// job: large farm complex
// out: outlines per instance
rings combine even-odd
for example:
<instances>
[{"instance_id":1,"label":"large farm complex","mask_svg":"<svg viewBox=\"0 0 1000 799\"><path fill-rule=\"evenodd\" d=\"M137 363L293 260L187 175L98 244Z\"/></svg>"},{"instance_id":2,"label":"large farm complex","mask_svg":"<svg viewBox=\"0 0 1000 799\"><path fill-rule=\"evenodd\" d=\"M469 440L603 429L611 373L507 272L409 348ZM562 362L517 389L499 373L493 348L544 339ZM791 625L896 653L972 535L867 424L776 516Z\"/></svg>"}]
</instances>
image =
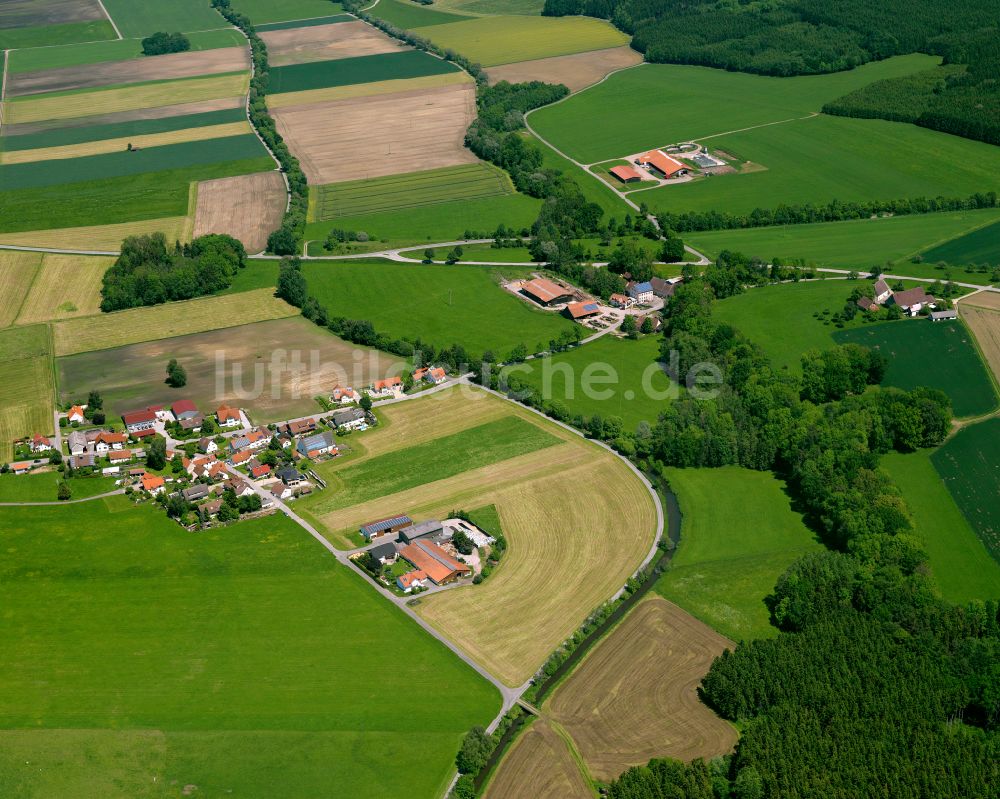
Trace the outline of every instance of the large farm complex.
<instances>
[{"instance_id":1,"label":"large farm complex","mask_svg":"<svg viewBox=\"0 0 1000 799\"><path fill-rule=\"evenodd\" d=\"M0 797L479 799L821 799L865 796L994 799L1000 781L996 665L1000 642L1000 73L998 0L967 0L947 12L928 0L858 3L631 0L0 0L0 736Z\"/></svg>"}]
</instances>

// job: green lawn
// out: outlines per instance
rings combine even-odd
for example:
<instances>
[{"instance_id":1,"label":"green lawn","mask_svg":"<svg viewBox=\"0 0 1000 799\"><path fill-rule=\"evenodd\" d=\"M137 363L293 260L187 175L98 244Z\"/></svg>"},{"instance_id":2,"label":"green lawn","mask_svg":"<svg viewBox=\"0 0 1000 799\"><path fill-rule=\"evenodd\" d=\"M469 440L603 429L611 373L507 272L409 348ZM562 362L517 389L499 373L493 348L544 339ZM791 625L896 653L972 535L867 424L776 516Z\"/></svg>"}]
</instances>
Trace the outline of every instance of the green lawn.
<instances>
[{"instance_id":1,"label":"green lawn","mask_svg":"<svg viewBox=\"0 0 1000 799\"><path fill-rule=\"evenodd\" d=\"M341 9L341 5L327 0L233 0L232 4L233 8L249 17L255 25L328 16Z\"/></svg>"},{"instance_id":2,"label":"green lawn","mask_svg":"<svg viewBox=\"0 0 1000 799\"><path fill-rule=\"evenodd\" d=\"M387 53L275 67L270 70L269 93L276 94L390 80L442 74L458 71L458 67L450 62L434 57L423 51L414 49Z\"/></svg>"},{"instance_id":3,"label":"green lawn","mask_svg":"<svg viewBox=\"0 0 1000 799\"><path fill-rule=\"evenodd\" d=\"M443 24L464 20L469 18L463 15L434 10L428 7L420 5L410 0L381 0L369 11L371 15L391 23L399 28L410 29Z\"/></svg>"},{"instance_id":4,"label":"green lawn","mask_svg":"<svg viewBox=\"0 0 1000 799\"><path fill-rule=\"evenodd\" d=\"M42 70L78 66L137 58L142 56L141 38L90 42L52 47L15 50L9 54L8 73L13 74ZM245 45L246 39L237 31L231 28L187 34L193 51L198 51Z\"/></svg>"},{"instance_id":5,"label":"green lawn","mask_svg":"<svg viewBox=\"0 0 1000 799\"><path fill-rule=\"evenodd\" d=\"M176 32L188 32L229 27L229 23L204 0L157 0L157 2L137 2L133 0L103 0L103 4L124 37L144 37L159 31Z\"/></svg>"},{"instance_id":6,"label":"green lawn","mask_svg":"<svg viewBox=\"0 0 1000 799\"><path fill-rule=\"evenodd\" d=\"M555 17L527 16L493 16L471 19L439 25L421 33L443 48L451 49L484 66L490 66L577 53L620 46L628 43L629 37L604 20L579 16Z\"/></svg>"},{"instance_id":7,"label":"green lawn","mask_svg":"<svg viewBox=\"0 0 1000 799\"><path fill-rule=\"evenodd\" d=\"M247 160L222 162L172 170L22 190L0 191L0 233L109 224L148 219L156 219L187 215L190 182L267 171L274 165L267 155Z\"/></svg>"},{"instance_id":8,"label":"green lawn","mask_svg":"<svg viewBox=\"0 0 1000 799\"><path fill-rule=\"evenodd\" d=\"M0 502L57 502L57 491L59 483L63 481L62 473L54 471L46 473L33 473L26 475L16 475L10 474L0 475ZM113 491L117 489L114 478L94 477L79 477L68 480L73 500L86 498Z\"/></svg>"},{"instance_id":9,"label":"green lawn","mask_svg":"<svg viewBox=\"0 0 1000 799\"><path fill-rule=\"evenodd\" d=\"M775 78L694 66L647 64L621 72L559 104L531 113L530 122L540 135L577 160L590 163L623 157L641 150L817 113L825 103L876 80L910 74L937 64L938 58L916 54L870 63L850 71L816 76Z\"/></svg>"},{"instance_id":10,"label":"green lawn","mask_svg":"<svg viewBox=\"0 0 1000 799\"><path fill-rule=\"evenodd\" d=\"M988 263L995 266L1000 264L1000 221L991 225L982 227L959 238L943 243L924 252L924 258L931 262L944 261L953 264L975 264Z\"/></svg>"},{"instance_id":11,"label":"green lawn","mask_svg":"<svg viewBox=\"0 0 1000 799\"><path fill-rule=\"evenodd\" d=\"M470 521L484 531L493 537L497 537L503 534L502 527L498 512L494 504L468 511Z\"/></svg>"},{"instance_id":12,"label":"green lawn","mask_svg":"<svg viewBox=\"0 0 1000 799\"><path fill-rule=\"evenodd\" d=\"M323 255L321 246L331 228L336 228L367 232L373 240L380 240L394 246L416 245L425 242L438 242L469 238L490 237L501 223L515 230L529 228L537 218L542 201L516 192L515 194L472 200L461 200L439 203L432 205L338 217L333 221L315 222L307 225L306 238L319 241L316 249L310 247L310 254ZM466 236L466 231L479 235Z\"/></svg>"},{"instance_id":13,"label":"green lawn","mask_svg":"<svg viewBox=\"0 0 1000 799\"><path fill-rule=\"evenodd\" d=\"M631 193L631 200L647 202L654 211L702 211L715 209L744 214L758 207L842 201L947 196L963 197L976 192L1000 189L1000 148L904 123L822 116L710 139L709 144L763 169L700 179L690 183Z\"/></svg>"},{"instance_id":14,"label":"green lawn","mask_svg":"<svg viewBox=\"0 0 1000 799\"><path fill-rule=\"evenodd\" d=\"M336 183L317 187L315 195L315 217L319 220L332 220L339 216L389 211L437 204L452 201L470 201L494 196L511 194L514 190L509 177L499 169L483 162L479 162L400 175Z\"/></svg>"},{"instance_id":15,"label":"green lawn","mask_svg":"<svg viewBox=\"0 0 1000 799\"><path fill-rule=\"evenodd\" d=\"M447 478L558 444L560 440L534 424L514 416L508 416L421 444L404 448L338 469L318 469L330 485L327 489L304 501L311 512L322 514Z\"/></svg>"},{"instance_id":16,"label":"green lawn","mask_svg":"<svg viewBox=\"0 0 1000 799\"><path fill-rule=\"evenodd\" d=\"M565 352L542 359L535 359L505 370L530 383L546 400L562 402L571 413L589 417L599 415L606 419L615 416L621 418L625 432L633 432L642 420L654 425L662 408L672 400L671 381L658 362L660 336L648 335L635 341L618 339L608 336Z\"/></svg>"},{"instance_id":17,"label":"green lawn","mask_svg":"<svg viewBox=\"0 0 1000 799\"><path fill-rule=\"evenodd\" d=\"M955 417L983 415L997 407L997 397L991 379L977 349L971 333L961 320L933 323L928 318L882 323L854 329L834 331L833 338L837 343L856 343L878 350L888 358L889 364L882 385L908 389L920 386L941 389L951 398Z\"/></svg>"},{"instance_id":18,"label":"green lawn","mask_svg":"<svg viewBox=\"0 0 1000 799\"><path fill-rule=\"evenodd\" d=\"M950 259L936 256L935 250L951 247L950 239L976 229L968 238L979 235L979 229L1000 217L1000 208L861 220L732 230L685 233L684 238L693 247L711 257L726 249L742 252L770 260L776 257L787 259L801 258L818 266L864 270L894 262L893 272L921 277L936 261ZM964 282L989 282L989 275L953 270L954 279ZM905 259L941 242L949 242L924 253L925 264L912 264ZM1000 225L994 225L995 235L1000 235ZM976 263L989 258L973 258Z\"/></svg>"},{"instance_id":19,"label":"green lawn","mask_svg":"<svg viewBox=\"0 0 1000 799\"><path fill-rule=\"evenodd\" d=\"M997 458L1000 451L1000 419L994 418L963 429L932 455L931 460L958 506L980 539L995 559L1000 561L1000 463Z\"/></svg>"},{"instance_id":20,"label":"green lawn","mask_svg":"<svg viewBox=\"0 0 1000 799\"><path fill-rule=\"evenodd\" d=\"M85 142L144 135L237 122L246 119L245 112L241 107L215 111L160 118L134 120L123 122L75 127L56 128L28 134L0 137L0 143L5 151L16 151L76 144ZM130 157L138 156L144 151L140 149L139 153L131 153Z\"/></svg>"},{"instance_id":21,"label":"green lawn","mask_svg":"<svg viewBox=\"0 0 1000 799\"><path fill-rule=\"evenodd\" d=\"M115 40L116 36L112 26L107 20L84 21L50 25L0 29L0 49L12 49L45 47L104 40Z\"/></svg>"},{"instance_id":22,"label":"green lawn","mask_svg":"<svg viewBox=\"0 0 1000 799\"><path fill-rule=\"evenodd\" d=\"M281 514L197 534L186 532L158 511L117 498L65 507L0 510L0 607L0 636L4 642L0 678L0 796L149 797L189 795L254 797L293 796L433 796L444 792L463 733L472 725L486 723L501 706L495 689L318 545L307 533ZM412 712L399 713L399 697Z\"/></svg>"},{"instance_id":23,"label":"green lawn","mask_svg":"<svg viewBox=\"0 0 1000 799\"><path fill-rule=\"evenodd\" d=\"M656 583L656 591L734 641L776 635L763 599L771 593L780 575L799 556L822 548L794 510L781 482L769 473L729 466L716 469L665 469L665 475L678 498L683 518L680 543L671 567Z\"/></svg>"},{"instance_id":24,"label":"green lawn","mask_svg":"<svg viewBox=\"0 0 1000 799\"><path fill-rule=\"evenodd\" d=\"M276 286L279 267L279 262L275 260L258 260L248 262L246 266L237 272L230 287L218 294L231 294L238 293Z\"/></svg>"},{"instance_id":25,"label":"green lawn","mask_svg":"<svg viewBox=\"0 0 1000 799\"><path fill-rule=\"evenodd\" d=\"M379 261L361 262L309 261L302 264L311 292L334 315L371 321L377 331L395 338L420 339L439 348L459 343L475 356L492 349L498 357L504 357L516 346L523 343L532 351L540 343L544 345L574 324L558 314L538 310L500 287L497 282L503 270L488 267L404 264Z\"/></svg>"},{"instance_id":26,"label":"green lawn","mask_svg":"<svg viewBox=\"0 0 1000 799\"><path fill-rule=\"evenodd\" d=\"M993 559L958 507L932 463L930 450L907 454L891 453L882 458L881 464L899 487L912 512L916 531L924 542L936 582L945 598L954 603L963 603L977 599L1000 599L1000 563Z\"/></svg>"},{"instance_id":27,"label":"green lawn","mask_svg":"<svg viewBox=\"0 0 1000 799\"><path fill-rule=\"evenodd\" d=\"M136 152L123 151L76 158L12 164L0 166L0 180L6 189L31 189L98 180L102 180L238 160L263 159L268 153L255 134L248 134L144 148Z\"/></svg>"}]
</instances>

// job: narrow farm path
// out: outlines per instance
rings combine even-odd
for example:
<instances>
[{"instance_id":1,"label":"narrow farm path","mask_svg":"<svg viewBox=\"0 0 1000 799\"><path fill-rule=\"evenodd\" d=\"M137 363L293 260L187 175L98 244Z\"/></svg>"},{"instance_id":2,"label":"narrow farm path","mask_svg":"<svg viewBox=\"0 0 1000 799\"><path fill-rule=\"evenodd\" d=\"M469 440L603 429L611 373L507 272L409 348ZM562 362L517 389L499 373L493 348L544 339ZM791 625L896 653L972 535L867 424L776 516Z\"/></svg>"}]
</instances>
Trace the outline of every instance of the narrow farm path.
<instances>
[{"instance_id":1,"label":"narrow farm path","mask_svg":"<svg viewBox=\"0 0 1000 799\"><path fill-rule=\"evenodd\" d=\"M124 488L96 495L89 497L72 500L32 502L0 502L0 507L23 507L46 506L59 506L77 504L124 494Z\"/></svg>"},{"instance_id":2,"label":"narrow farm path","mask_svg":"<svg viewBox=\"0 0 1000 799\"><path fill-rule=\"evenodd\" d=\"M97 0L98 4L112 26L119 40L124 38L119 29L114 19L109 13L101 0Z\"/></svg>"}]
</instances>

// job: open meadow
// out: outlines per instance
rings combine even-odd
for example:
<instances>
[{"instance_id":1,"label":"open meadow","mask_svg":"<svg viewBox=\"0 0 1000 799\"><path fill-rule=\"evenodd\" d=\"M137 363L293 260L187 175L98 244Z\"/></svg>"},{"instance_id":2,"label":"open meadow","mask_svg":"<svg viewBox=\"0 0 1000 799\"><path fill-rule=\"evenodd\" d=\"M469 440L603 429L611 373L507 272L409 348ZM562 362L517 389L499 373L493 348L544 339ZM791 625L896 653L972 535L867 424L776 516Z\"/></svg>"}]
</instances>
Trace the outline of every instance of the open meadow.
<instances>
[{"instance_id":1,"label":"open meadow","mask_svg":"<svg viewBox=\"0 0 1000 799\"><path fill-rule=\"evenodd\" d=\"M103 252L117 252L123 239L131 235L139 235L156 232L163 232L167 241L189 242L191 238L192 221L187 215L115 224L45 230L29 230L22 232L0 234L0 244L30 247L51 247L63 249L80 249Z\"/></svg>"},{"instance_id":2,"label":"open meadow","mask_svg":"<svg viewBox=\"0 0 1000 799\"><path fill-rule=\"evenodd\" d=\"M782 483L769 473L730 466L711 469L667 469L664 473L678 499L683 517L680 545L670 567L657 583L656 591L733 641L775 636L778 632L770 623L770 613L764 602L787 567L798 557L822 549L814 535L805 525L800 514L794 510Z\"/></svg>"},{"instance_id":3,"label":"open meadow","mask_svg":"<svg viewBox=\"0 0 1000 799\"><path fill-rule=\"evenodd\" d=\"M89 389L100 389L107 408L115 417L129 410L186 398L193 400L202 412L209 412L225 402L247 408L256 423L274 422L321 411L314 397L328 394L337 383L360 387L387 375L393 358L377 351L350 345L299 316L185 335L59 358L57 362L61 398L66 402L86 398ZM187 385L175 390L164 385L166 362L175 357L187 371Z\"/></svg>"},{"instance_id":4,"label":"open meadow","mask_svg":"<svg viewBox=\"0 0 1000 799\"><path fill-rule=\"evenodd\" d=\"M932 462L932 451L923 450L915 453L890 453L882 457L880 465L896 483L912 513L915 530L929 555L934 580L945 599L957 603L1000 598L1000 562L992 557L958 506Z\"/></svg>"},{"instance_id":5,"label":"open meadow","mask_svg":"<svg viewBox=\"0 0 1000 799\"><path fill-rule=\"evenodd\" d=\"M93 257L47 253L42 256L41 264L25 297L17 318L17 324L31 324L99 313L103 275L115 260L110 257Z\"/></svg>"},{"instance_id":6,"label":"open meadow","mask_svg":"<svg viewBox=\"0 0 1000 799\"><path fill-rule=\"evenodd\" d=\"M364 449L341 463L322 464L318 470L325 480L375 461L387 453L404 453L421 443L460 442L479 435L486 425L497 441L485 448L487 456L453 454L463 473L431 457L401 482L389 482L390 492L369 480L368 500L352 493L350 507L341 507L336 493L321 492L297 503L297 510L325 527L341 546L354 546L347 536L364 522L402 512L416 519L440 518L457 508L473 509L495 504L509 548L498 570L479 586L469 585L421 598L417 612L508 685L519 685L532 675L556 645L571 633L591 610L619 588L649 552L656 528L655 506L645 486L620 460L601 448L508 401L469 386L383 408L384 425L345 442ZM537 428L530 451L521 443L527 426Z\"/></svg>"},{"instance_id":7,"label":"open meadow","mask_svg":"<svg viewBox=\"0 0 1000 799\"><path fill-rule=\"evenodd\" d=\"M0 7L0 49L29 48L106 39L114 39L116 35L98 0L6 0Z\"/></svg>"},{"instance_id":8,"label":"open meadow","mask_svg":"<svg viewBox=\"0 0 1000 799\"><path fill-rule=\"evenodd\" d=\"M17 317L42 261L42 254L33 252L0 251L0 329L12 325Z\"/></svg>"},{"instance_id":9,"label":"open meadow","mask_svg":"<svg viewBox=\"0 0 1000 799\"><path fill-rule=\"evenodd\" d=\"M488 267L404 264L380 261L361 262L312 261L302 263L310 291L332 315L371 321L378 332L397 338L419 339L441 349L458 343L477 356L490 349L501 359L522 342L532 351L540 343L544 348L574 323L557 314L536 309L498 286L503 268L493 269ZM373 292L371 287L382 287L389 290Z\"/></svg>"},{"instance_id":10,"label":"open meadow","mask_svg":"<svg viewBox=\"0 0 1000 799\"><path fill-rule=\"evenodd\" d=\"M991 371L996 384L1000 384L1000 293L978 293L964 299L957 304L960 316L971 330L981 353Z\"/></svg>"},{"instance_id":11,"label":"open meadow","mask_svg":"<svg viewBox=\"0 0 1000 799\"><path fill-rule=\"evenodd\" d=\"M932 454L931 460L959 508L993 558L1000 562L1000 466L997 461L1000 450L1000 419L992 418L986 421L965 427Z\"/></svg>"},{"instance_id":12,"label":"open meadow","mask_svg":"<svg viewBox=\"0 0 1000 799\"><path fill-rule=\"evenodd\" d=\"M484 795L485 799L512 799L525 796L556 797L563 799L592 799L594 794L590 784L584 777L566 741L546 720L535 719L520 736L497 766Z\"/></svg>"},{"instance_id":13,"label":"open meadow","mask_svg":"<svg viewBox=\"0 0 1000 799\"><path fill-rule=\"evenodd\" d=\"M298 310L275 297L272 289L260 289L239 294L202 298L61 321L53 325L55 356L63 356L202 332L262 321L300 315Z\"/></svg>"},{"instance_id":14,"label":"open meadow","mask_svg":"<svg viewBox=\"0 0 1000 799\"><path fill-rule=\"evenodd\" d=\"M833 339L838 343L856 343L881 352L889 361L882 384L907 390L920 386L941 389L951 398L955 417L983 415L997 407L997 396L993 383L979 354L969 329L959 320L934 323L927 319L898 321L833 332Z\"/></svg>"},{"instance_id":15,"label":"open meadow","mask_svg":"<svg viewBox=\"0 0 1000 799\"><path fill-rule=\"evenodd\" d=\"M12 441L38 433L48 435L53 433L54 381L50 330L45 324L10 328L0 331L0 364L5 378L0 386L0 463L9 461L13 454Z\"/></svg>"},{"instance_id":16,"label":"open meadow","mask_svg":"<svg viewBox=\"0 0 1000 799\"><path fill-rule=\"evenodd\" d=\"M924 252L925 259L931 261L942 261L955 265L988 263L992 266L1000 266L1000 221L991 225L983 226L960 237L945 242Z\"/></svg>"},{"instance_id":17,"label":"open meadow","mask_svg":"<svg viewBox=\"0 0 1000 799\"><path fill-rule=\"evenodd\" d=\"M606 420L615 417L621 418L625 432L633 433L640 422L656 423L661 409L679 394L678 388L671 389L671 381L658 360L661 337L649 334L636 341L620 339L607 335L591 343L541 359L536 359L505 369L506 373L526 382L547 400L561 402L571 415L579 414L588 418L598 414Z\"/></svg>"},{"instance_id":18,"label":"open meadow","mask_svg":"<svg viewBox=\"0 0 1000 799\"><path fill-rule=\"evenodd\" d=\"M52 471L42 472L36 471L26 475L0 474L0 503L25 502L56 502L59 484L64 482L63 475L52 467ZM119 490L113 477L88 477L71 478L68 483L71 489L71 498L75 500L94 496Z\"/></svg>"},{"instance_id":19,"label":"open meadow","mask_svg":"<svg viewBox=\"0 0 1000 799\"><path fill-rule=\"evenodd\" d=\"M134 37L146 37L158 31L177 31L184 32L199 31L227 27L228 23L208 3L201 0L159 0L155 3L137 2L133 0L103 0L103 4L123 36Z\"/></svg>"},{"instance_id":20,"label":"open meadow","mask_svg":"<svg viewBox=\"0 0 1000 799\"><path fill-rule=\"evenodd\" d=\"M738 737L736 729L701 702L696 689L716 656L732 646L731 642L675 605L657 596L639 603L607 637L595 646L546 704L545 709L571 737L594 779L609 783L630 766L644 764L654 757L668 757L684 761L725 755L731 751Z\"/></svg>"},{"instance_id":21,"label":"open meadow","mask_svg":"<svg viewBox=\"0 0 1000 799\"><path fill-rule=\"evenodd\" d=\"M0 664L0 682L9 688L0 699L0 791L5 795L156 797L189 795L271 797L277 783L288 795L374 797L441 794L448 782L462 734L473 724L484 724L499 710L499 696L489 684L331 556L305 532L280 513L193 536L156 511L117 497L69 507L0 508L0 542L6 554L0 572L5 656ZM397 702L386 699L434 711L399 713Z\"/></svg>"}]
</instances>

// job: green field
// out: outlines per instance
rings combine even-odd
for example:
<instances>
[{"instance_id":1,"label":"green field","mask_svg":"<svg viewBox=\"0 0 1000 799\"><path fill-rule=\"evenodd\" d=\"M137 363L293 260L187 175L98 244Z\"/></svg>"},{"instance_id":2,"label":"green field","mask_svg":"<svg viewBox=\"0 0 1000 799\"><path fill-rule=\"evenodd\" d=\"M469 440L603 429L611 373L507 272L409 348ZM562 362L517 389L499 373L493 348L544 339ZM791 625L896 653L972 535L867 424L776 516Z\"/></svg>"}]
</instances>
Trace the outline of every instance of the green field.
<instances>
[{"instance_id":1,"label":"green field","mask_svg":"<svg viewBox=\"0 0 1000 799\"><path fill-rule=\"evenodd\" d=\"M94 141L152 134L243 121L246 117L243 108L233 108L210 112L96 125L57 128L28 134L11 136L0 136L0 147L9 152L48 147L62 146ZM129 157L140 155L133 152Z\"/></svg>"},{"instance_id":2,"label":"green field","mask_svg":"<svg viewBox=\"0 0 1000 799\"><path fill-rule=\"evenodd\" d=\"M115 40L116 36L112 25L106 20L94 20L51 25L0 29L0 49L12 49L45 47L103 40Z\"/></svg>"},{"instance_id":3,"label":"green field","mask_svg":"<svg viewBox=\"0 0 1000 799\"><path fill-rule=\"evenodd\" d=\"M530 122L539 134L569 155L586 164L622 157L650 148L804 116L820 110L824 104L873 81L908 74L929 68L939 59L917 54L870 63L850 71L816 76L775 78L694 66L647 64L618 73L562 103L531 113Z\"/></svg>"},{"instance_id":4,"label":"green field","mask_svg":"<svg viewBox=\"0 0 1000 799\"><path fill-rule=\"evenodd\" d=\"M187 215L190 182L253 173L272 169L273 163L267 155L246 160L223 162L160 172L149 172L138 175L22 190L0 191L0 233L110 224Z\"/></svg>"},{"instance_id":5,"label":"green field","mask_svg":"<svg viewBox=\"0 0 1000 799\"><path fill-rule=\"evenodd\" d=\"M270 70L269 93L277 94L373 82L442 74L458 71L458 67L449 62L416 49L395 52L275 67Z\"/></svg>"},{"instance_id":6,"label":"green field","mask_svg":"<svg viewBox=\"0 0 1000 799\"><path fill-rule=\"evenodd\" d=\"M367 459L355 465L324 473L330 487L309 501L309 512L320 514L348 507L483 467L558 444L560 440L536 425L515 416L508 416L432 440Z\"/></svg>"},{"instance_id":7,"label":"green field","mask_svg":"<svg viewBox=\"0 0 1000 799\"><path fill-rule=\"evenodd\" d=\"M828 310L833 313L840 312L854 288L871 285L869 281L847 281L840 278L797 283L772 285L748 290L742 294L719 301L715 305L714 317L719 321L733 325L761 347L777 369L789 369L797 374L801 368L801 354L810 348L825 349L833 345L831 333L837 328L814 317L814 313ZM861 326L863 314L859 314L851 325Z\"/></svg>"},{"instance_id":8,"label":"green field","mask_svg":"<svg viewBox=\"0 0 1000 799\"><path fill-rule=\"evenodd\" d=\"M109 179L237 160L248 160L267 157L267 152L255 134L248 134L145 148L133 152L125 151L68 159L0 165L0 181L6 189L30 189L102 179Z\"/></svg>"},{"instance_id":9,"label":"green field","mask_svg":"<svg viewBox=\"0 0 1000 799\"><path fill-rule=\"evenodd\" d=\"M715 469L665 469L665 476L678 498L683 518L680 543L670 568L656 584L656 591L734 641L776 635L763 599L772 592L779 577L798 556L823 549L794 509L781 481L769 473L729 466Z\"/></svg>"},{"instance_id":10,"label":"green field","mask_svg":"<svg viewBox=\"0 0 1000 799\"><path fill-rule=\"evenodd\" d=\"M340 3L332 3L328 0L234 0L231 7L249 17L256 27L262 24L328 16L341 9Z\"/></svg>"},{"instance_id":11,"label":"green field","mask_svg":"<svg viewBox=\"0 0 1000 799\"><path fill-rule=\"evenodd\" d=\"M884 266L888 261L899 262L932 246L985 225L1000 217L1000 208L851 221L686 233L684 239L698 250L712 257L727 249L765 258L803 259L818 266L865 270L875 265ZM893 271L921 277L929 264L898 263ZM990 276L954 270L954 279L965 282L988 282ZM926 263L942 259L933 256L934 249L923 254Z\"/></svg>"},{"instance_id":12,"label":"green field","mask_svg":"<svg viewBox=\"0 0 1000 799\"><path fill-rule=\"evenodd\" d=\"M54 383L52 360L51 334L47 325L33 325L0 330L0 363L4 376L0 389L0 464L9 461L13 454L13 441L39 433L45 435L53 433Z\"/></svg>"},{"instance_id":13,"label":"green field","mask_svg":"<svg viewBox=\"0 0 1000 799\"><path fill-rule=\"evenodd\" d=\"M141 38L91 42L53 47L16 50L9 54L8 70L10 74L134 59L142 56ZM198 51L245 45L246 39L237 31L231 28L187 34L193 51Z\"/></svg>"},{"instance_id":14,"label":"green field","mask_svg":"<svg viewBox=\"0 0 1000 799\"><path fill-rule=\"evenodd\" d=\"M439 11L418 4L409 0L381 0L369 11L371 15L391 23L399 28L410 29L455 22L465 20L467 16Z\"/></svg>"},{"instance_id":15,"label":"green field","mask_svg":"<svg viewBox=\"0 0 1000 799\"><path fill-rule=\"evenodd\" d=\"M622 419L624 432L634 432L641 420L655 425L661 409L671 401L669 397L671 381L657 361L661 337L648 334L636 341L617 339L612 336L606 336L585 345L542 359L535 359L504 370L524 380L541 393L544 399L561 402L571 413L589 417L599 415L606 419L617 416Z\"/></svg>"},{"instance_id":16,"label":"green field","mask_svg":"<svg viewBox=\"0 0 1000 799\"><path fill-rule=\"evenodd\" d=\"M117 498L61 508L0 509L0 601L5 655L0 666L0 794L5 796L144 797L216 796L273 797L278 785L281 795L374 797L443 794L462 735L472 724L485 724L501 706L496 690L324 550L307 533L281 514L193 535L168 520L162 512Z\"/></svg>"},{"instance_id":17,"label":"green field","mask_svg":"<svg viewBox=\"0 0 1000 799\"><path fill-rule=\"evenodd\" d=\"M323 255L321 245L331 228L336 228L367 232L373 240L380 240L395 246L402 246L463 239L467 230L490 236L501 222L514 230L529 228L537 217L541 201L523 194L513 194L468 201L454 201L412 208L341 217L334 221L316 222L307 225L306 239L319 240L317 244L310 247L310 254Z\"/></svg>"},{"instance_id":18,"label":"green field","mask_svg":"<svg viewBox=\"0 0 1000 799\"><path fill-rule=\"evenodd\" d=\"M587 201L597 203L605 213L604 222L613 217L621 221L626 214L635 214L634 210L603 181L580 173L579 169L571 162L561 156L549 147L543 144L530 134L524 133L525 137L537 145L542 154L542 164L544 168L560 170L575 181Z\"/></svg>"},{"instance_id":19,"label":"green field","mask_svg":"<svg viewBox=\"0 0 1000 799\"><path fill-rule=\"evenodd\" d=\"M541 15L544 5L544 0L437 0L436 5L449 10L476 15L510 15L519 14L533 16Z\"/></svg>"},{"instance_id":20,"label":"green field","mask_svg":"<svg viewBox=\"0 0 1000 799\"><path fill-rule=\"evenodd\" d=\"M259 25L255 25L256 32L262 32L303 28L332 24L343 22L356 21L357 18L349 14L335 14L331 16L313 17L312 18L270 23Z\"/></svg>"},{"instance_id":21,"label":"green field","mask_svg":"<svg viewBox=\"0 0 1000 799\"><path fill-rule=\"evenodd\" d=\"M157 2L135 2L135 0L102 0L106 10L114 20L123 37L144 37L158 31L175 32L190 32L229 27L225 19L211 8L211 4L202 0L157 0Z\"/></svg>"},{"instance_id":22,"label":"green field","mask_svg":"<svg viewBox=\"0 0 1000 799\"><path fill-rule=\"evenodd\" d=\"M834 331L833 338L837 343L857 343L880 351L890 360L882 385L908 389L920 386L940 389L950 396L955 417L982 415L997 407L997 398L992 381L980 356L971 333L961 320L934 323L925 318L898 322L887 322L855 329Z\"/></svg>"},{"instance_id":23,"label":"green field","mask_svg":"<svg viewBox=\"0 0 1000 799\"><path fill-rule=\"evenodd\" d=\"M465 201L494 196L512 194L514 190L509 177L499 169L480 162L400 175L317 186L315 198L315 216L318 221L332 220L336 217L417 207L458 200Z\"/></svg>"},{"instance_id":24,"label":"green field","mask_svg":"<svg viewBox=\"0 0 1000 799\"><path fill-rule=\"evenodd\" d=\"M961 511L994 558L1000 562L1000 465L997 460L1000 449L1000 419L993 418L981 423L966 427L935 452L931 458L934 465Z\"/></svg>"},{"instance_id":25,"label":"green field","mask_svg":"<svg viewBox=\"0 0 1000 799\"><path fill-rule=\"evenodd\" d=\"M491 350L499 357L506 357L510 350L523 343L532 351L540 343L543 347L574 323L556 314L535 309L498 286L498 271L488 267L403 264L377 261L357 263L310 261L302 264L311 291L332 315L370 320L379 332L395 338L418 338L439 348L461 343L472 355Z\"/></svg>"},{"instance_id":26,"label":"green field","mask_svg":"<svg viewBox=\"0 0 1000 799\"><path fill-rule=\"evenodd\" d=\"M56 502L59 483L63 481L63 476L59 471L44 473L33 473L25 475L0 474L0 503L21 502ZM96 477L71 478L68 482L71 489L71 499L75 500L92 497L119 489L114 478Z\"/></svg>"},{"instance_id":27,"label":"green field","mask_svg":"<svg viewBox=\"0 0 1000 799\"><path fill-rule=\"evenodd\" d=\"M741 214L759 207L800 204L940 196L953 197L1000 189L1000 148L904 123L820 115L809 119L713 138L709 144L764 169L703 179L682 185L669 186L630 194L631 200L647 202L654 210L679 212L718 209ZM940 168L941 163L948 163L946 171Z\"/></svg>"},{"instance_id":28,"label":"green field","mask_svg":"<svg viewBox=\"0 0 1000 799\"><path fill-rule=\"evenodd\" d=\"M945 598L954 603L963 603L977 599L1000 598L1000 564L992 558L958 507L932 463L930 450L907 454L891 453L882 457L881 465L899 487L912 513L916 532L922 539L929 556L935 580Z\"/></svg>"},{"instance_id":29,"label":"green field","mask_svg":"<svg viewBox=\"0 0 1000 799\"><path fill-rule=\"evenodd\" d=\"M565 17L497 16L470 19L439 25L421 33L440 47L451 49L484 66L489 66L577 53L626 45L630 38L605 21L589 17L573 16Z\"/></svg>"},{"instance_id":30,"label":"green field","mask_svg":"<svg viewBox=\"0 0 1000 799\"><path fill-rule=\"evenodd\" d=\"M924 258L929 261L944 261L951 264L975 264L988 263L995 266L1000 265L1000 221L969 233L961 237L934 247L924 252Z\"/></svg>"}]
</instances>

